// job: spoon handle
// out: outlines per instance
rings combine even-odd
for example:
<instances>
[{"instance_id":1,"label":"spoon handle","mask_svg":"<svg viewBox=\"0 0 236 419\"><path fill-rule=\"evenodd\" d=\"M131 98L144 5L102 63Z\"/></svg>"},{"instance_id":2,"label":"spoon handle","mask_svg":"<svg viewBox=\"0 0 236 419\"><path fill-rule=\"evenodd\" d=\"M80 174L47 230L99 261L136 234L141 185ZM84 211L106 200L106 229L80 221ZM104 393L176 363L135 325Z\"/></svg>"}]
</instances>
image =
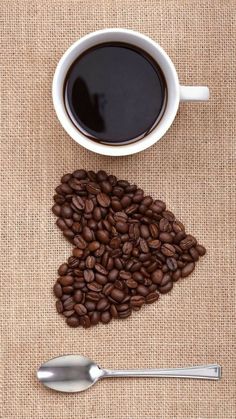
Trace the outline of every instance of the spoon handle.
<instances>
[{"instance_id":1,"label":"spoon handle","mask_svg":"<svg viewBox=\"0 0 236 419\"><path fill-rule=\"evenodd\" d=\"M105 370L104 377L168 377L185 378L204 379L213 380L217 380L221 378L221 365L211 365L199 366L184 368L180 368L158 369L148 369L126 370Z\"/></svg>"}]
</instances>

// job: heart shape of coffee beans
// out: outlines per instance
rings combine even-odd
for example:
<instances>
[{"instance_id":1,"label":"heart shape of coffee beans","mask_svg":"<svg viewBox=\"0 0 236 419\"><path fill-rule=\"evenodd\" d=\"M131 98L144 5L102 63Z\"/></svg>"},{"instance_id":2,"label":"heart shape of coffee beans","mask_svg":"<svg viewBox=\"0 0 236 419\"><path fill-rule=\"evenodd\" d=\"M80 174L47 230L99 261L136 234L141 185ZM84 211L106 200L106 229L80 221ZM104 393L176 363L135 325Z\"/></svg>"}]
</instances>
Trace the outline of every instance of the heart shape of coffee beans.
<instances>
[{"instance_id":1,"label":"heart shape of coffee beans","mask_svg":"<svg viewBox=\"0 0 236 419\"><path fill-rule=\"evenodd\" d=\"M56 224L62 230L64 235L75 247L67 262L61 265L58 270L59 277L54 286L54 292L57 299L56 305L57 311L65 316L67 324L72 327L82 326L87 328L100 322L107 323L113 318L124 319L131 315L132 311L140 310L143 304L150 304L158 300L160 294L165 294L173 289L173 284L181 278L187 277L194 269L199 257L204 255L206 251L192 235L186 234L184 225L176 219L173 213L167 210L164 202L145 195L143 190L125 180L118 180L116 176L110 175L101 170L96 173L92 171L87 171L80 169L71 174L64 175L54 197L55 204L52 209L57 218Z\"/></svg>"}]
</instances>

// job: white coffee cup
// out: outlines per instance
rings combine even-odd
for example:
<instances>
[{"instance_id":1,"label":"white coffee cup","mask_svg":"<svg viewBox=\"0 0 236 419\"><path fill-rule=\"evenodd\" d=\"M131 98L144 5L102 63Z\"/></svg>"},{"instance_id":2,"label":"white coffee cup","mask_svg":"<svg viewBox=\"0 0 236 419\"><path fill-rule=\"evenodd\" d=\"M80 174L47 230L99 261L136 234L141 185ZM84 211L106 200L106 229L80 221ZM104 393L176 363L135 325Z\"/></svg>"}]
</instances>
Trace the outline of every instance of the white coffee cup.
<instances>
[{"instance_id":1,"label":"white coffee cup","mask_svg":"<svg viewBox=\"0 0 236 419\"><path fill-rule=\"evenodd\" d=\"M205 86L184 86L180 85L177 73L174 65L169 57L159 44L143 34L131 30L123 29L104 29L89 34L83 37L70 46L59 61L54 75L52 89L53 102L56 113L59 120L66 131L77 143L91 151L104 155L115 156L121 156L133 154L144 150L152 145L162 138L173 122L177 113L181 101L207 101L209 98L209 89ZM109 145L91 140L78 130L69 117L64 104L64 83L68 70L77 57L89 48L106 42L122 42L130 44L140 48L148 53L159 65L164 75L167 86L167 103L162 117L158 124L143 138L132 143L126 144Z\"/></svg>"}]
</instances>

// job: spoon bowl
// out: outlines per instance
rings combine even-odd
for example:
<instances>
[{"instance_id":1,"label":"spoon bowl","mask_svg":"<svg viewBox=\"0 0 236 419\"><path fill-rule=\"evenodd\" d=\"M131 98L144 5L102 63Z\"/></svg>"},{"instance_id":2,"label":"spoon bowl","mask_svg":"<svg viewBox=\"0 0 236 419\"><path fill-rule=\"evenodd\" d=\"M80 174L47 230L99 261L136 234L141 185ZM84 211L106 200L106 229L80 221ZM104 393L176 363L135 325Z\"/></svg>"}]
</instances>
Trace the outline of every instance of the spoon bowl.
<instances>
[{"instance_id":1,"label":"spoon bowl","mask_svg":"<svg viewBox=\"0 0 236 419\"><path fill-rule=\"evenodd\" d=\"M97 382L96 381L104 375L104 371L98 367L95 363L88 358L80 355L66 355L54 358L41 365L37 372L37 378L47 387L57 391L66 392L79 392L87 389Z\"/></svg>"}]
</instances>

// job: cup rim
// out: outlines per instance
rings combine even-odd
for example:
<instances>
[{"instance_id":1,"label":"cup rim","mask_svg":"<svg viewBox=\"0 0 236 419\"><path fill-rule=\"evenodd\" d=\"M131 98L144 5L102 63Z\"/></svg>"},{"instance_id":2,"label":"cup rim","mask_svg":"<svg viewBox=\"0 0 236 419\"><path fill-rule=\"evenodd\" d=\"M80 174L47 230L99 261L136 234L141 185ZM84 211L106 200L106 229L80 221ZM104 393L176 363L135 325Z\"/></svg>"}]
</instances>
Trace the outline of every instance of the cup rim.
<instances>
[{"instance_id":1,"label":"cup rim","mask_svg":"<svg viewBox=\"0 0 236 419\"><path fill-rule=\"evenodd\" d=\"M52 86L52 96L54 108L57 116L61 124L70 137L82 146L89 150L102 155L115 156L122 156L134 154L142 151L148 148L160 140L169 128L174 120L178 110L180 97L179 79L174 65L170 58L160 45L147 36L136 31L119 28L109 28L89 33L76 41L67 49L60 59L58 63L54 74ZM168 91L168 81L172 83L172 97L169 101L169 90L168 93L168 113L166 108L159 124L149 133L141 139L129 144L119 145L113 145L103 144L92 140L87 137L77 129L69 117L65 108L63 96L64 80L68 70L75 59L71 57L76 50L87 42L105 35L116 34L131 36L132 40L128 40L131 44L134 39L143 41L159 54L162 59L164 64L168 70L168 79L167 81L167 70L163 71L167 84ZM84 47L85 50L90 47ZM81 50L80 52L77 56L81 55ZM97 44L102 43L98 41Z\"/></svg>"}]
</instances>

